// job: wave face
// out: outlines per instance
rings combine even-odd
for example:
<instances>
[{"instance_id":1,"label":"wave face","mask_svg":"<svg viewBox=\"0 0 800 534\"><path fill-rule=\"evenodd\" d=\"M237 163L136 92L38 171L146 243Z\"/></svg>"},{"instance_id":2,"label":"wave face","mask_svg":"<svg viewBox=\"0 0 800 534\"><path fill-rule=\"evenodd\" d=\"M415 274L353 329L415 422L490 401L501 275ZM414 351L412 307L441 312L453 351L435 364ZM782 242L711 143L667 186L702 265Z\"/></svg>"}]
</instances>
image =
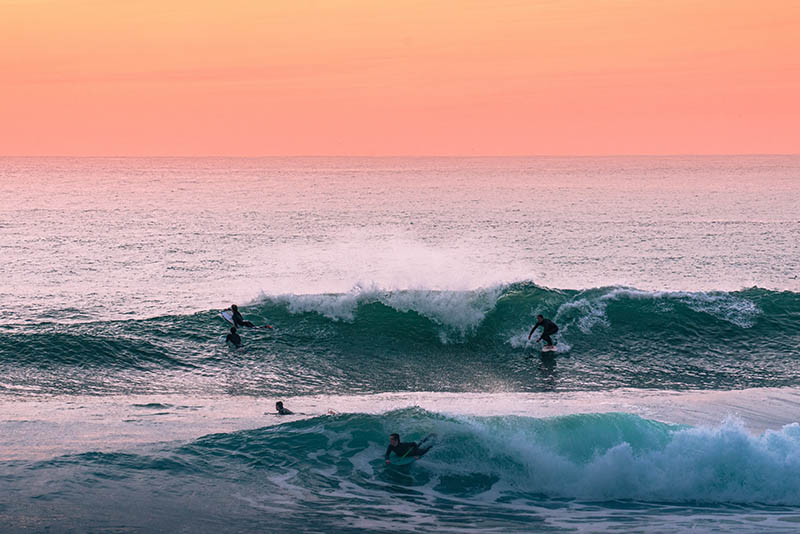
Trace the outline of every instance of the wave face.
<instances>
[{"instance_id":1,"label":"wave face","mask_svg":"<svg viewBox=\"0 0 800 534\"><path fill-rule=\"evenodd\" d=\"M676 506L704 509L705 514L752 513L753 507L800 506L800 426L794 424L753 437L732 420L716 428L694 428L669 425L622 413L574 415L542 419L523 417L451 417L412 408L375 415L356 414L318 417L254 430L210 435L183 445L161 445L158 449L131 453L86 453L13 466L26 474L26 488L13 488L23 496L35 493L56 518L61 508L70 509L69 520L94 525L99 517L111 524L162 531L173 521L211 531L226 520L231 531L244 531L268 517L273 531L441 531L480 531L502 524L503 531L565 526L579 518L637 527L637 516L645 515L650 529L660 521L675 528ZM417 440L430 433L438 435L433 449L421 460L407 466L386 466L382 458L389 432L399 432L404 440ZM142 515L142 505L155 512ZM105 486L113 480L113 495Z\"/></svg>"},{"instance_id":2,"label":"wave face","mask_svg":"<svg viewBox=\"0 0 800 534\"><path fill-rule=\"evenodd\" d=\"M425 290L385 291L375 288L356 288L347 294L266 296L241 310L254 323L272 322L275 331L243 329L244 349L232 350L222 342L228 326L213 311L140 320L69 324L5 325L0 332L0 370L6 378L0 386L10 391L74 393L208 391L242 394L356 393L390 391L508 391L592 390L622 387L673 389L722 389L789 386L800 380L797 348L800 344L800 294L754 288L735 292L652 292L619 286L578 291L542 288L532 283L520 283L486 289L462 292ZM557 354L545 358L526 337L538 312L559 324Z\"/></svg>"}]
</instances>

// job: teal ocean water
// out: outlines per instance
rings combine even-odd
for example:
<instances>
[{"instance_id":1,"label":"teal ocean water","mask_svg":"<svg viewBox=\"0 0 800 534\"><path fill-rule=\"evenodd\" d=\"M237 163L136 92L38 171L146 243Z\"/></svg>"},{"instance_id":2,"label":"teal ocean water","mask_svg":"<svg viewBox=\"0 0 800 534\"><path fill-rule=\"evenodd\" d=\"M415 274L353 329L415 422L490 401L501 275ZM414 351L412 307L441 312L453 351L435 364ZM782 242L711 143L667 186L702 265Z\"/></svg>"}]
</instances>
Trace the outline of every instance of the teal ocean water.
<instances>
[{"instance_id":1,"label":"teal ocean water","mask_svg":"<svg viewBox=\"0 0 800 534\"><path fill-rule=\"evenodd\" d=\"M577 290L544 289L528 281L487 289L468 291L361 291L343 294L263 296L241 310L256 324L272 323L274 330L243 330L244 347L235 351L223 342L227 327L215 311L124 320L3 325L0 349L4 356L0 366L8 394L137 394L181 392L268 396L374 393L401 391L478 392L503 390L521 392L603 390L618 388L723 389L794 386L800 379L800 367L792 356L800 345L800 294L753 288L736 292L653 292L617 287ZM556 353L542 358L540 344L526 338L537 313L553 318L559 326ZM552 364L551 374L540 368Z\"/></svg>"},{"instance_id":2,"label":"teal ocean water","mask_svg":"<svg viewBox=\"0 0 800 534\"><path fill-rule=\"evenodd\" d=\"M0 159L0 529L4 532L375 532L605 532L795 532L800 519L800 224L800 156L741 157L492 158ZM406 466L386 465L382 459L391 431L413 441L435 432L437 445L423 458ZM247 319L274 329L241 329L243 346L236 350L223 342L228 326L218 314L236 302ZM527 333L540 312L558 323L557 352L544 354ZM278 399L296 413L283 417L273 413Z\"/></svg>"}]
</instances>

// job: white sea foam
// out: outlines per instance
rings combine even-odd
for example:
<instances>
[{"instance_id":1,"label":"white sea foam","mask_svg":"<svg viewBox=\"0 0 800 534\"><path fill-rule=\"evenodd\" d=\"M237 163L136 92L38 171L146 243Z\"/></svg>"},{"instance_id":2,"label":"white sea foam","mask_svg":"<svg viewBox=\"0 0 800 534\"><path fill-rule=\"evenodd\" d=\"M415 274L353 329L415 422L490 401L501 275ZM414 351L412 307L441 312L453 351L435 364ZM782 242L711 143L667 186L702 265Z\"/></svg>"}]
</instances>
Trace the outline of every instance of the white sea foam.
<instances>
[{"instance_id":1,"label":"white sea foam","mask_svg":"<svg viewBox=\"0 0 800 534\"><path fill-rule=\"evenodd\" d=\"M555 450L536 445L517 452L528 468L532 483L542 491L576 498L607 499L626 498L671 501L731 502L800 505L800 425L794 423L776 431L768 431L759 436L749 435L738 421L730 419L718 427L693 428L675 431L665 447L637 450L633 443L623 442L603 451L599 451L586 463L571 460ZM593 436L585 436L586 441L592 441Z\"/></svg>"},{"instance_id":2,"label":"white sea foam","mask_svg":"<svg viewBox=\"0 0 800 534\"><path fill-rule=\"evenodd\" d=\"M606 312L609 304L623 299L652 301L660 305L662 311L667 312L671 311L676 303L682 304L694 311L707 314L715 318L729 322L743 328L752 327L761 311L756 304L742 297L726 293L700 292L684 292L648 291L631 288L617 287L604 290L600 295L592 295L597 290L587 291L587 295L564 303L559 307L555 316L556 320L566 316L578 314L576 325L583 333L589 333L597 326L608 327L610 324Z\"/></svg>"},{"instance_id":3,"label":"white sea foam","mask_svg":"<svg viewBox=\"0 0 800 534\"><path fill-rule=\"evenodd\" d=\"M284 295L264 298L285 304L291 313L315 312L335 321L355 321L358 306L371 303L379 303L403 313L415 312L462 335L477 327L484 319L502 294L504 287L500 286L470 291L443 291L424 289L416 289L401 291L388 291L372 285L357 285L348 292L341 294L313 295ZM445 331L443 341L450 339Z\"/></svg>"}]
</instances>

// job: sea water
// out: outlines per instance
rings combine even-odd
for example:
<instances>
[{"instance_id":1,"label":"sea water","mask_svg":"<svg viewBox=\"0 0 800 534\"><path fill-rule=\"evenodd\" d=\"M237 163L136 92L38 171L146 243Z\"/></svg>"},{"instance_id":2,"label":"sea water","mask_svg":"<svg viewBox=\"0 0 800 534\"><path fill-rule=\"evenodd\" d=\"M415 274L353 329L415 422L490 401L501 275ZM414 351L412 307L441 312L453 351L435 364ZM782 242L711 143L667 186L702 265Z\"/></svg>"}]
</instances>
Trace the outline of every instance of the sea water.
<instances>
[{"instance_id":1,"label":"sea water","mask_svg":"<svg viewBox=\"0 0 800 534\"><path fill-rule=\"evenodd\" d=\"M611 532L797 532L800 521L800 156L590 158L273 158L259 159L1 158L0 169L0 528L4 532ZM410 441L437 433L436 447L410 466L387 466L382 459L391 431ZM243 330L240 350L223 343L229 326L217 314L236 302L247 319L274 330ZM540 313L559 324L557 353L544 355L528 333ZM275 401L281 400L295 415L275 416Z\"/></svg>"}]
</instances>

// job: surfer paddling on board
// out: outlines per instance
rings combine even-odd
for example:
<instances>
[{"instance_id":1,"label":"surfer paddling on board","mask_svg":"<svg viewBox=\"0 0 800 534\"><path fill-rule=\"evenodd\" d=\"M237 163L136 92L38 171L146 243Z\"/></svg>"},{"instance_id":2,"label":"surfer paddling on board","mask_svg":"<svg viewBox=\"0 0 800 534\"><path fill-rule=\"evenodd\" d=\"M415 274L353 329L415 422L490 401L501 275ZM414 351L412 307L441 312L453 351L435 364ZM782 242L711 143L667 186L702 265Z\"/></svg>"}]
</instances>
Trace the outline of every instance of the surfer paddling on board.
<instances>
[{"instance_id":1,"label":"surfer paddling on board","mask_svg":"<svg viewBox=\"0 0 800 534\"><path fill-rule=\"evenodd\" d=\"M408 456L412 456L417 459L429 451L432 446L429 446L425 448L420 448L431 436L424 438L419 444L415 442L400 442L400 436L396 433L392 433L390 436L390 442L385 454L386 464L390 464L390 454L393 452L402 459Z\"/></svg>"},{"instance_id":2,"label":"surfer paddling on board","mask_svg":"<svg viewBox=\"0 0 800 534\"><path fill-rule=\"evenodd\" d=\"M232 320L235 326L242 326L250 328L260 328L249 321L245 321L242 316L238 309L238 305L232 304L230 308L232 315ZM266 325L262 328L272 329L272 325Z\"/></svg>"},{"instance_id":3,"label":"surfer paddling on board","mask_svg":"<svg viewBox=\"0 0 800 534\"><path fill-rule=\"evenodd\" d=\"M537 323L534 325L529 334L528 339L529 340L536 329L542 325L543 331L539 338L535 341L545 340L546 346L550 347L554 346L551 336L558 331L558 326L553 321L546 319L540 314L537 317Z\"/></svg>"},{"instance_id":4,"label":"surfer paddling on board","mask_svg":"<svg viewBox=\"0 0 800 534\"><path fill-rule=\"evenodd\" d=\"M241 337L237 333L237 329L235 326L230 328L230 332L226 338L226 342L233 344L237 348L241 347Z\"/></svg>"},{"instance_id":5,"label":"surfer paddling on board","mask_svg":"<svg viewBox=\"0 0 800 534\"><path fill-rule=\"evenodd\" d=\"M293 414L293 412L283 406L283 402L281 401L277 401L275 407L278 415L289 415Z\"/></svg>"}]
</instances>

